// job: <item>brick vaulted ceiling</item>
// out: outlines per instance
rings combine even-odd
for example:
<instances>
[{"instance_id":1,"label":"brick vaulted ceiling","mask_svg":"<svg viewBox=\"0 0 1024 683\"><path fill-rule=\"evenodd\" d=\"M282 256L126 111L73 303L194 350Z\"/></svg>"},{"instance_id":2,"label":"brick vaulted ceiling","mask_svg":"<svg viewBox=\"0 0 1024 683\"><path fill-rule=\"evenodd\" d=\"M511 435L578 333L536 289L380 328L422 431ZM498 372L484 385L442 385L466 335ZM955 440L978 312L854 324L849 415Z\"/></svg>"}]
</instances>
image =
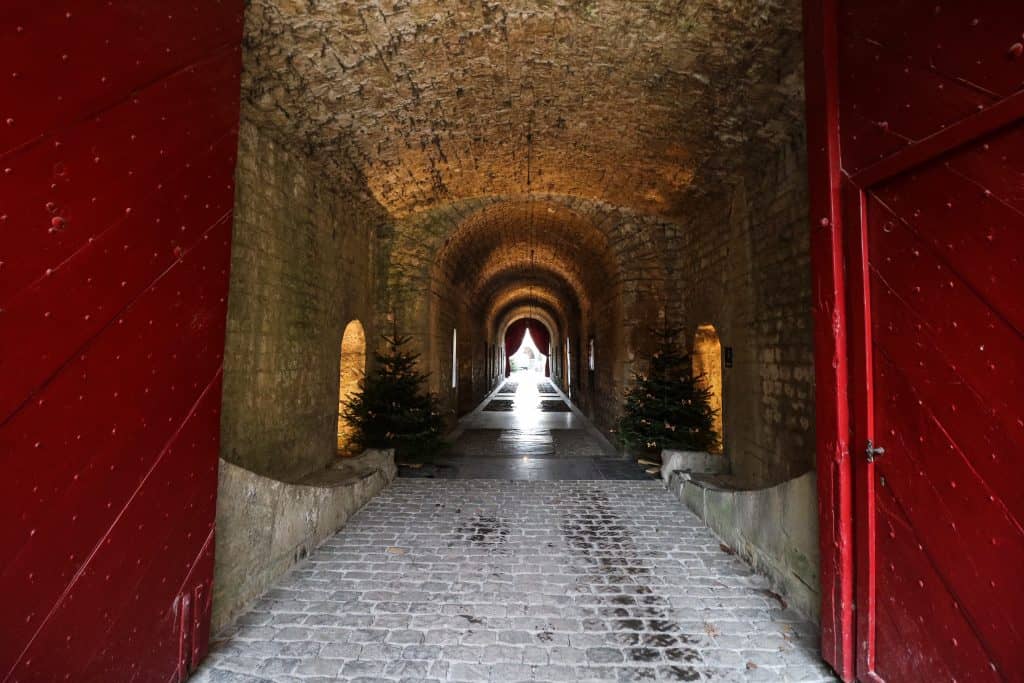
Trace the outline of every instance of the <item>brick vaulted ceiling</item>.
<instances>
[{"instance_id":1,"label":"brick vaulted ceiling","mask_svg":"<svg viewBox=\"0 0 1024 683\"><path fill-rule=\"evenodd\" d=\"M456 1L252 0L247 12L246 61L243 88L248 118L306 151L344 178L357 179L396 219L468 198L526 193L528 147L533 191L586 199L672 220L685 214L687 194L711 189L729 174L745 144L790 137L800 118L799 2L795 0L552 0Z\"/></svg>"}]
</instances>

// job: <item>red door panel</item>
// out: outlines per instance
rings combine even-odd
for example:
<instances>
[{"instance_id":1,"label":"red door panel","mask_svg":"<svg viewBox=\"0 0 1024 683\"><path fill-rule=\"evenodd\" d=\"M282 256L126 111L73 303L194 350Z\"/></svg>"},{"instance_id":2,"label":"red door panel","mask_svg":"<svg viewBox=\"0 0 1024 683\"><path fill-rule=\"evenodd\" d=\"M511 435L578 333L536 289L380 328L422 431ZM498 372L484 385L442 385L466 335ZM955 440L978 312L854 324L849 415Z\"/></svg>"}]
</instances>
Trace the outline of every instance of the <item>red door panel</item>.
<instances>
[{"instance_id":1,"label":"red door panel","mask_svg":"<svg viewBox=\"0 0 1024 683\"><path fill-rule=\"evenodd\" d=\"M23 587L7 600L11 609L0 611L0 627L5 633L31 635L70 582L92 557L97 538L108 536L111 523L123 521L124 509L206 387L190 377L214 377L221 365L224 325L221 299L226 286L229 225L224 220L209 230L194 251L183 255L181 260L86 350L68 364L64 371L6 424L0 438L0 463L14 475L0 483L0 497L15 508L19 524L5 526L0 541L3 562L0 583ZM64 415L89 414L93 405L107 417L77 428L55 442L52 410ZM23 481L33 481L31 489L17 484Z\"/></svg>"},{"instance_id":2,"label":"red door panel","mask_svg":"<svg viewBox=\"0 0 1024 683\"><path fill-rule=\"evenodd\" d=\"M1024 3L996 0L970 2L902 0L805 0L809 177L815 298L819 507L822 531L823 653L844 679L907 681L930 680L1021 680L1024 670L1024 629L1018 624L1024 602L1024 400Z\"/></svg>"},{"instance_id":3,"label":"red door panel","mask_svg":"<svg viewBox=\"0 0 1024 683\"><path fill-rule=\"evenodd\" d=\"M876 663L875 671L883 679L889 681L909 681L998 680L993 671L977 677L976 663L987 658L984 649L969 625L961 619L926 554L920 547L912 526L906 519L884 486L878 492L878 553L886 559L877 569L877 588L879 596L874 616L876 627L875 650L900 653L895 657L881 657Z\"/></svg>"},{"instance_id":4,"label":"red door panel","mask_svg":"<svg viewBox=\"0 0 1024 683\"><path fill-rule=\"evenodd\" d=\"M14 675L25 680L59 680L68 660L82 664L83 677L90 680L121 680L132 667L158 672L166 680L175 665L178 653L178 636L174 603L199 549L211 533L216 480L208 475L215 468L217 443L213 437L219 416L219 377L203 394L195 409L149 473L123 512L89 562L88 567L79 574L54 608L46 630L32 642ZM156 648L157 661L136 661L126 653L162 640L164 646ZM167 491L174 491L182 503L172 525L165 519ZM105 600L99 610L92 597L101 594ZM164 601L152 600L152 591L163 592ZM88 630L79 627L91 619L96 621Z\"/></svg>"},{"instance_id":5,"label":"red door panel","mask_svg":"<svg viewBox=\"0 0 1024 683\"><path fill-rule=\"evenodd\" d=\"M47 270L55 271L70 257L99 235L125 223L138 223L137 211L163 192L167 181L198 165L208 147L232 129L238 116L237 92L221 92L223 84L238 67L238 48L226 48L201 64L182 71L137 92L118 105L57 132L49 139L6 155L0 185L3 197L20 197L18 202L4 201L4 223L22 228L0 232L0 247L6 252L16 247L32 250L5 265L6 275L0 283L0 301L7 302L28 285L46 276Z\"/></svg>"},{"instance_id":6,"label":"red door panel","mask_svg":"<svg viewBox=\"0 0 1024 683\"><path fill-rule=\"evenodd\" d=\"M871 200L868 204L870 265L872 280L877 279L892 295L892 300L904 303L904 317L913 316L926 338L921 345L949 359L961 381L962 391L983 394L992 414L991 419L1002 424L1024 444L1024 427L1017 426L1024 390L1024 343L1019 332L989 303L984 289L970 286L980 275L969 270L963 278L951 262L956 260L931 247L900 221L892 219ZM1012 250L994 251L975 262L980 271L990 270L989 261L1012 260ZM950 218L960 224L963 231L974 235L976 239L985 239L975 225L976 215L969 213L970 218ZM899 325L898 312L893 310L893 317L882 321L874 319L874 330L885 324ZM1013 290L1008 293L998 292L997 298L1013 298ZM876 287L870 289L878 296Z\"/></svg>"},{"instance_id":7,"label":"red door panel","mask_svg":"<svg viewBox=\"0 0 1024 683\"><path fill-rule=\"evenodd\" d=\"M844 93L849 93L841 112L842 129L846 135L844 158L850 170L858 170L897 151L913 141L920 140L976 111L979 106L992 103L993 98L935 72L928 63L915 61L861 36L847 34L845 50L858 53L864 61L862 68L844 72L841 84ZM915 107L918 102L928 102L927 107ZM892 93L898 93L898 101L893 100Z\"/></svg>"},{"instance_id":8,"label":"red door panel","mask_svg":"<svg viewBox=\"0 0 1024 683\"><path fill-rule=\"evenodd\" d=\"M0 10L0 54L3 58L5 82L4 125L0 127L0 155L26 143L52 136L54 131L89 114L104 111L123 102L129 94L151 83L158 83L177 70L203 60L222 46L238 46L240 38L242 14L236 0L210 0L201 3L161 2L140 3L132 0L79 0L73 3L39 2L35 0L6 0Z\"/></svg>"},{"instance_id":9,"label":"red door panel","mask_svg":"<svg viewBox=\"0 0 1024 683\"><path fill-rule=\"evenodd\" d=\"M865 373L854 413L860 413L853 442L884 446L886 453L872 464L861 458L853 467L862 470L854 496L864 515L858 519L858 594L859 672L862 677L898 680L1001 680L1024 671L1024 632L1018 618L1024 610L1024 593L1018 589L1024 570L1024 532L1021 525L1021 483L1024 479L1024 338L1018 325L1021 311L1020 262L1024 247L1024 216L967 176L950 170L961 155L976 155L987 142L982 137L863 192L861 244L865 247L866 280L857 287L853 305L863 312L863 338L870 347L857 355ZM1024 139L1019 124L1001 133L1001 145Z\"/></svg>"},{"instance_id":10,"label":"red door panel","mask_svg":"<svg viewBox=\"0 0 1024 683\"><path fill-rule=\"evenodd\" d=\"M999 202L1019 213L1024 211L1024 159L1020 152L1022 135L1018 129L1011 129L987 138L984 143L974 148L962 150L948 162L952 172L959 173L974 183L983 194L998 198ZM1000 245L1009 245L1011 241L1000 241ZM1002 226L994 225L997 229Z\"/></svg>"},{"instance_id":11,"label":"red door panel","mask_svg":"<svg viewBox=\"0 0 1024 683\"><path fill-rule=\"evenodd\" d=\"M839 67L835 72L838 78L843 170L852 174L894 153L909 143L920 141L1021 89L1022 67L1024 55L1016 56L1016 46L1024 40L1024 4L1007 0L987 0L972 3L952 2L845 0L834 4L837 8Z\"/></svg>"},{"instance_id":12,"label":"red door panel","mask_svg":"<svg viewBox=\"0 0 1024 683\"><path fill-rule=\"evenodd\" d=\"M856 0L841 3L842 35L857 36L886 49L904 60L932 70L944 77L980 92L1002 97L1016 92L1021 86L1019 62L1015 62L1011 47L1022 40L1020 28L1024 15L1024 8L1013 0L985 0L968 3L951 0L928 2L917 0ZM858 71L867 65L861 60L857 61Z\"/></svg>"},{"instance_id":13,"label":"red door panel","mask_svg":"<svg viewBox=\"0 0 1024 683\"><path fill-rule=\"evenodd\" d=\"M137 210L88 241L48 276L41 277L7 303L6 316L23 334L0 339L0 372L12 379L0 391L0 410L12 410L60 367L67 356L106 326L138 295L131 285L151 282L197 242L205 228L231 214L231 196L226 191L232 187L236 137L229 133L214 144L202 146L188 167L167 178L158 192L145 197ZM197 188L194 168L204 168L204 184ZM116 269L105 267L113 260L120 264ZM92 273L83 282L80 272ZM41 307L40 300L49 304Z\"/></svg>"},{"instance_id":14,"label":"red door panel","mask_svg":"<svg viewBox=\"0 0 1024 683\"><path fill-rule=\"evenodd\" d=\"M1024 450L1024 444L1013 434L1015 423L1009 429L1001 422L992 422L992 410L986 396L971 389L957 373L955 368L941 352L916 315L881 282L875 281L878 309L887 316L905 316L899 319L891 317L886 325L875 329L875 352L882 354L878 360L882 367L891 366L899 369L898 380L916 391L908 400L922 400L920 408L926 411L930 421L941 426L942 433L963 456L973 475L985 483L1005 508L1014 525L1020 526L1024 517L1024 496L1019 485L1019 463L1015 454Z\"/></svg>"},{"instance_id":15,"label":"red door panel","mask_svg":"<svg viewBox=\"0 0 1024 683\"><path fill-rule=\"evenodd\" d=\"M4 97L0 98L0 465L5 471L0 483L0 592L6 599L0 614L0 680L167 681L183 678L205 653L209 617L222 364L238 118L242 0L219 0L197 3L90 0L60 5L14 0L0 8L0 58Z\"/></svg>"}]
</instances>

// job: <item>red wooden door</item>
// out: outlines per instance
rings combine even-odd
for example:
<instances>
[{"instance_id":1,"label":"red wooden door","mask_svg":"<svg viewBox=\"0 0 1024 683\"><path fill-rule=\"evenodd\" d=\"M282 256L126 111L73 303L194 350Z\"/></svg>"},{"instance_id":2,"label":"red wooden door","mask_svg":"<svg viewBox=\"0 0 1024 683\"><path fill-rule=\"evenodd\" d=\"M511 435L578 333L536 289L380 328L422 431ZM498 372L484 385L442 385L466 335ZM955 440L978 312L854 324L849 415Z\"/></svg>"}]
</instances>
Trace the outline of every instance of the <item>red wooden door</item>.
<instances>
[{"instance_id":1,"label":"red wooden door","mask_svg":"<svg viewBox=\"0 0 1024 683\"><path fill-rule=\"evenodd\" d=\"M854 329L854 448L857 567L858 670L888 680L999 680L1024 673L1024 589L1024 536L1020 527L1024 516L1024 337L1024 193L995 194L987 176L1002 170L999 159L1017 159L1017 178L1024 178L1024 126L1017 124L864 189L862 224L851 222L851 241L863 238L864 249L850 248L851 271L865 276L851 288ZM861 452L869 442L886 450L872 464Z\"/></svg>"},{"instance_id":2,"label":"red wooden door","mask_svg":"<svg viewBox=\"0 0 1024 683\"><path fill-rule=\"evenodd\" d=\"M206 0L189 4L172 0L84 0L64 3L4 0L0 9L0 335L0 681L168 681L184 677L205 653L210 605L221 375L238 116L242 0Z\"/></svg>"},{"instance_id":3,"label":"red wooden door","mask_svg":"<svg viewBox=\"0 0 1024 683\"><path fill-rule=\"evenodd\" d=\"M809 107L812 147L812 209L830 237L820 240L815 269L828 271L833 280L819 276L819 293L833 296L829 321L819 320L819 331L849 364L833 363L849 380L849 402L841 392L825 404L836 414L850 418L848 435L839 419L826 425L831 453L822 490L847 489L855 514L822 500L823 526L834 544L822 543L828 624L825 654L845 677L886 681L1024 680L1024 460L1024 45L1024 3L992 0L975 3L845 0L808 13L810 42L823 48L809 68ZM816 168L829 174L827 180L813 177Z\"/></svg>"}]
</instances>

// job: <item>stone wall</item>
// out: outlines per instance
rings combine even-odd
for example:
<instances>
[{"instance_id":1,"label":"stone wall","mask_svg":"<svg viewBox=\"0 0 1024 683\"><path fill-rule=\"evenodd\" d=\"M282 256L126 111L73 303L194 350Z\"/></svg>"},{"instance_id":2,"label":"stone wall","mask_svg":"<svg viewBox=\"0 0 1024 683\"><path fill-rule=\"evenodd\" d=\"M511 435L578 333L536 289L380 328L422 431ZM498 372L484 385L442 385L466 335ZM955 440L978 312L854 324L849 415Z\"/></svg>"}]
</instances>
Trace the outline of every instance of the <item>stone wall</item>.
<instances>
[{"instance_id":1,"label":"stone wall","mask_svg":"<svg viewBox=\"0 0 1024 683\"><path fill-rule=\"evenodd\" d=\"M773 590L791 607L816 622L820 621L820 557L819 553L816 476L813 471L771 487L755 490L736 490L716 485L713 477L694 477L676 470L668 478L668 488L714 531L727 547L752 565L755 571L769 579Z\"/></svg>"},{"instance_id":2,"label":"stone wall","mask_svg":"<svg viewBox=\"0 0 1024 683\"><path fill-rule=\"evenodd\" d=\"M379 336L376 311L379 256L376 238L386 231L387 216L366 194L336 178L328 178L299 151L279 145L273 137L246 120L244 109L240 140L225 361L222 425L222 458L270 477L293 479L327 465L336 455L340 346L344 328L351 319L361 320L371 354Z\"/></svg>"},{"instance_id":3,"label":"stone wall","mask_svg":"<svg viewBox=\"0 0 1024 683\"><path fill-rule=\"evenodd\" d=\"M680 296L671 314L682 321L691 346L697 325L713 324L723 347L731 347L735 356L732 368L723 368L723 394L724 450L731 460L734 475L747 485L760 486L777 483L814 468L814 402L809 246L805 165L802 141L796 141L774 153L750 157L750 171L739 177L729 193L705 199L702 208L675 233L673 266Z\"/></svg>"},{"instance_id":4,"label":"stone wall","mask_svg":"<svg viewBox=\"0 0 1024 683\"><path fill-rule=\"evenodd\" d=\"M216 633L226 626L252 602L267 590L292 566L303 559L323 541L343 527L347 520L369 500L392 482L396 474L393 451L366 451L360 456L338 460L332 468L318 471L294 485L264 477L224 461L220 463L218 496L213 609L211 631Z\"/></svg>"}]
</instances>

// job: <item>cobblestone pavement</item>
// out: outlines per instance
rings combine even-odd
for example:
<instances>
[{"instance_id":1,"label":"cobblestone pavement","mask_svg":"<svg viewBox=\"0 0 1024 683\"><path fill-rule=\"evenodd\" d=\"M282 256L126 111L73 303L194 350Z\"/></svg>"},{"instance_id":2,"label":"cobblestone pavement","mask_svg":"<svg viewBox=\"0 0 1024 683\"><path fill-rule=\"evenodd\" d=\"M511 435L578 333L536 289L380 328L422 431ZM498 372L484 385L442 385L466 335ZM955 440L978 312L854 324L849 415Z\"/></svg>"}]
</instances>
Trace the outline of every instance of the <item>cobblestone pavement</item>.
<instances>
[{"instance_id":1,"label":"cobblestone pavement","mask_svg":"<svg viewBox=\"0 0 1024 683\"><path fill-rule=\"evenodd\" d=\"M392 487L373 500L339 532L293 570L224 636L193 680L202 682L271 681L631 681L635 680L796 681L833 680L817 654L815 628L782 605L741 560L727 552L707 529L656 481L534 481L397 479Z\"/></svg>"}]
</instances>

